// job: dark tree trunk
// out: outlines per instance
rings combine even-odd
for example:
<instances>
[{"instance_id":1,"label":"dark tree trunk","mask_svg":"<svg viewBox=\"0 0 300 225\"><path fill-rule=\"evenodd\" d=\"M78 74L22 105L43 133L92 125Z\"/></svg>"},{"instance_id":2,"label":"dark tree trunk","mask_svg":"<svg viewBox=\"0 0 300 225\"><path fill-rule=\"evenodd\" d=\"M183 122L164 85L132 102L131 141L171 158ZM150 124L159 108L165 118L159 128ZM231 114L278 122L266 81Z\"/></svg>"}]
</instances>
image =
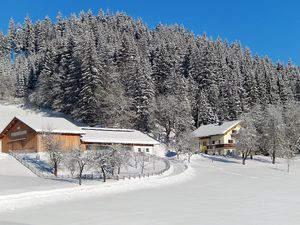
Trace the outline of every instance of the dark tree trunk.
<instances>
[{"instance_id":1,"label":"dark tree trunk","mask_svg":"<svg viewBox=\"0 0 300 225\"><path fill-rule=\"evenodd\" d=\"M54 174L57 178L58 169L58 166L56 161L54 164Z\"/></svg>"},{"instance_id":2,"label":"dark tree trunk","mask_svg":"<svg viewBox=\"0 0 300 225\"><path fill-rule=\"evenodd\" d=\"M272 164L275 164L276 156L276 152L274 150L272 153Z\"/></svg>"},{"instance_id":3,"label":"dark tree trunk","mask_svg":"<svg viewBox=\"0 0 300 225\"><path fill-rule=\"evenodd\" d=\"M122 167L118 167L118 174L120 174L121 168Z\"/></svg>"},{"instance_id":4,"label":"dark tree trunk","mask_svg":"<svg viewBox=\"0 0 300 225\"><path fill-rule=\"evenodd\" d=\"M243 156L242 164L245 165L246 158L244 157Z\"/></svg>"},{"instance_id":5,"label":"dark tree trunk","mask_svg":"<svg viewBox=\"0 0 300 225\"><path fill-rule=\"evenodd\" d=\"M106 173L104 167L101 167L101 169L103 176L103 182L106 182Z\"/></svg>"},{"instance_id":6,"label":"dark tree trunk","mask_svg":"<svg viewBox=\"0 0 300 225\"><path fill-rule=\"evenodd\" d=\"M79 176L79 185L83 184L82 183L82 178L83 168L85 167L80 167Z\"/></svg>"}]
</instances>

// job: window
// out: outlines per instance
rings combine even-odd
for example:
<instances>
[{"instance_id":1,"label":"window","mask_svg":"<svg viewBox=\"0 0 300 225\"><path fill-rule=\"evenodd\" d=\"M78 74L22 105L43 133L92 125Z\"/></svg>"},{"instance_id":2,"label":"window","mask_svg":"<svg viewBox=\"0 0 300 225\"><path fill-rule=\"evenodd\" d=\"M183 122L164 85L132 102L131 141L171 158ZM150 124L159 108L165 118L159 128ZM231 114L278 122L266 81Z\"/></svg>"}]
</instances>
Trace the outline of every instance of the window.
<instances>
[{"instance_id":1,"label":"window","mask_svg":"<svg viewBox=\"0 0 300 225\"><path fill-rule=\"evenodd\" d=\"M203 146L206 146L207 144L205 140L203 143Z\"/></svg>"},{"instance_id":2,"label":"window","mask_svg":"<svg viewBox=\"0 0 300 225\"><path fill-rule=\"evenodd\" d=\"M233 143L233 140L229 139L228 142L229 143Z\"/></svg>"},{"instance_id":3,"label":"window","mask_svg":"<svg viewBox=\"0 0 300 225\"><path fill-rule=\"evenodd\" d=\"M237 130L232 130L233 135L234 134L237 133Z\"/></svg>"},{"instance_id":4,"label":"window","mask_svg":"<svg viewBox=\"0 0 300 225\"><path fill-rule=\"evenodd\" d=\"M138 148L138 152L141 152L141 148Z\"/></svg>"},{"instance_id":5,"label":"window","mask_svg":"<svg viewBox=\"0 0 300 225\"><path fill-rule=\"evenodd\" d=\"M221 144L221 140L218 140L218 144Z\"/></svg>"},{"instance_id":6,"label":"window","mask_svg":"<svg viewBox=\"0 0 300 225\"><path fill-rule=\"evenodd\" d=\"M146 152L149 152L149 148L146 148Z\"/></svg>"},{"instance_id":7,"label":"window","mask_svg":"<svg viewBox=\"0 0 300 225\"><path fill-rule=\"evenodd\" d=\"M212 144L215 144L215 141L213 139Z\"/></svg>"},{"instance_id":8,"label":"window","mask_svg":"<svg viewBox=\"0 0 300 225\"><path fill-rule=\"evenodd\" d=\"M27 134L27 131L25 130L21 131L12 132L10 136L11 136L12 140L13 139L25 138Z\"/></svg>"},{"instance_id":9,"label":"window","mask_svg":"<svg viewBox=\"0 0 300 225\"><path fill-rule=\"evenodd\" d=\"M93 150L93 145L89 144L86 146L87 151L88 150Z\"/></svg>"}]
</instances>

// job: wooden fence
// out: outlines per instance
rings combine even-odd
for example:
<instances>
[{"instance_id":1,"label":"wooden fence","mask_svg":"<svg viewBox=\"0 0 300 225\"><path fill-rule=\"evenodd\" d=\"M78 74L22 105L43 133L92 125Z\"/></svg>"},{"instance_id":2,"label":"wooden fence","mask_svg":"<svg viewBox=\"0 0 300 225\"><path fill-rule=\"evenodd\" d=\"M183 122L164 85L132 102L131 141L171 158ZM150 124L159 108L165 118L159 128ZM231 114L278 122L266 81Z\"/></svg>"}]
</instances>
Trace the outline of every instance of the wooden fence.
<instances>
[{"instance_id":1,"label":"wooden fence","mask_svg":"<svg viewBox=\"0 0 300 225\"><path fill-rule=\"evenodd\" d=\"M24 159L24 155L22 155L27 153L26 151L18 152L13 151L9 151L9 154L13 157L24 166L37 176L41 178L47 179L66 180L73 180L78 179L78 176L75 177L70 175L62 175L54 176L54 174L50 173L46 173L42 172L36 168ZM157 175L161 175L165 172L170 169L170 162L166 159L158 158L156 159L163 160L165 164L165 168L161 170L154 172L149 172L141 174L122 175L122 174L115 175L107 174L106 178L109 179L117 180L134 179L139 179L143 178ZM103 179L103 176L100 174L82 174L82 179L90 180Z\"/></svg>"}]
</instances>

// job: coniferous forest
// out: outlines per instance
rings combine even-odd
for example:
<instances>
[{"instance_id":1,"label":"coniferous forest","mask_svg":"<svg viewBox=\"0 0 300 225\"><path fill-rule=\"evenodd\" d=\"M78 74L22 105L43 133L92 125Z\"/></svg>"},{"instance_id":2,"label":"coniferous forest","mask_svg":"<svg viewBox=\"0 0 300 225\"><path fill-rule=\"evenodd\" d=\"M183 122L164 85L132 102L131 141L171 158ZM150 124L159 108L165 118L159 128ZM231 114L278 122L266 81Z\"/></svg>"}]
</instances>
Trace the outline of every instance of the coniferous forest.
<instances>
[{"instance_id":1,"label":"coniferous forest","mask_svg":"<svg viewBox=\"0 0 300 225\"><path fill-rule=\"evenodd\" d=\"M219 121L237 119L242 113L249 112L254 106L283 105L292 101L300 101L300 69L289 61L286 65L272 62L268 57L260 57L251 53L250 49L242 47L239 42L230 43L219 38L214 40L205 35L197 36L180 26L165 26L160 24L152 30L140 20L135 20L123 13L111 14L100 11L96 16L90 11L65 18L58 13L55 23L47 17L43 20L33 23L27 16L22 24L17 24L11 19L7 34L0 33L0 99L21 98L38 107L47 108L70 115L75 119L91 125L111 126L133 128L150 133L165 131L167 140L171 133L179 134L200 125Z\"/></svg>"}]
</instances>

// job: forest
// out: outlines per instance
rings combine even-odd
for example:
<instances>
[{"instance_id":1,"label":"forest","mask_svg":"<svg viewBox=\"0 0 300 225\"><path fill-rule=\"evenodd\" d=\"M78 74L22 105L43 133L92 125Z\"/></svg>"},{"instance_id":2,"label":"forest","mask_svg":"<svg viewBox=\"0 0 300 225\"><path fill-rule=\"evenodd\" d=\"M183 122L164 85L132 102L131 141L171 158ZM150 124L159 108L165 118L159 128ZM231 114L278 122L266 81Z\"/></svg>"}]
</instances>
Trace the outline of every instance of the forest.
<instances>
[{"instance_id":1,"label":"forest","mask_svg":"<svg viewBox=\"0 0 300 225\"><path fill-rule=\"evenodd\" d=\"M154 29L150 28L140 19L134 19L124 13L112 14L100 11L96 14L89 11L67 17L58 14L55 22L48 18L33 23L29 17L25 18L23 24L17 24L11 18L8 31L0 34L0 99L6 100L19 98L35 106L65 113L74 119L92 126L134 128L153 135L168 142L171 134L180 135L204 124L227 120L235 120L242 114L250 112L254 107L265 107L269 105L283 105L300 100L300 69L290 61L286 64L279 62L274 63L268 56L262 57L252 54L249 48L243 48L238 41L231 43L220 38L214 40L205 34L196 35L179 25L166 26L159 23ZM165 137L158 137L163 132Z\"/></svg>"}]
</instances>

